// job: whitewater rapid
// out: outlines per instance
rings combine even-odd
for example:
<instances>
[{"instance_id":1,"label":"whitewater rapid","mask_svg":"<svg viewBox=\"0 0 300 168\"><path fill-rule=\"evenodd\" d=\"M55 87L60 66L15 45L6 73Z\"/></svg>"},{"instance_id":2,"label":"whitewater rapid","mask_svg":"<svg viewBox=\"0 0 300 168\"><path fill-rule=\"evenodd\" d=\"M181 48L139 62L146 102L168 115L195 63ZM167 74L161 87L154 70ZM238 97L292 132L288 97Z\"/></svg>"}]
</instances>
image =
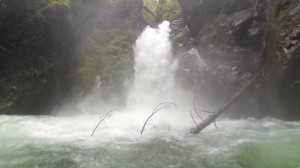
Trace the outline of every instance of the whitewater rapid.
<instances>
[{"instance_id":1,"label":"whitewater rapid","mask_svg":"<svg viewBox=\"0 0 300 168\"><path fill-rule=\"evenodd\" d=\"M91 116L81 116L70 118L42 116L38 117L30 116L0 116L0 168L30 168L34 167L51 168L68 168L123 167L133 168L148 167L175 167L210 168L223 167L228 168L237 167L250 168L257 167L272 168L276 167L293 168L298 168L300 164L299 154L300 150L300 123L294 122L286 122L274 119L268 119L258 120L254 119L240 120L223 120L218 122L218 130L211 126L198 135L190 135L174 129L156 127L149 130L142 137L139 133L139 127L127 127L123 129L115 129L105 125L101 126L96 134L92 138L90 135L98 120Z\"/></svg>"}]
</instances>

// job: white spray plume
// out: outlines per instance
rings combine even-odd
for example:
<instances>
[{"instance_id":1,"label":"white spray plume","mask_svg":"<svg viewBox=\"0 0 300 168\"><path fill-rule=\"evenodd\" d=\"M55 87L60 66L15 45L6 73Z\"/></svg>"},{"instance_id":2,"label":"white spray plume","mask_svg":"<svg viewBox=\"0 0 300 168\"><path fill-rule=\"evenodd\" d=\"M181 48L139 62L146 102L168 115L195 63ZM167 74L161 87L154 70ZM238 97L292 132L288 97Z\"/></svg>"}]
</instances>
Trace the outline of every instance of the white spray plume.
<instances>
[{"instance_id":1,"label":"white spray plume","mask_svg":"<svg viewBox=\"0 0 300 168\"><path fill-rule=\"evenodd\" d=\"M98 111L101 115L105 114L108 110L116 109L118 110L113 112L111 117L107 119L99 127L99 132L95 134L97 135L101 132L113 137L117 136L140 137L140 132L146 120L157 105L164 102L172 102L178 105L186 104L186 101L190 103L189 95L181 91L175 84L175 74L178 66L177 61L172 58L172 45L169 37L170 32L169 23L168 21L164 21L156 28L147 27L144 31L138 38L134 47L135 59L135 74L131 89L128 91L127 102L127 109L119 108L116 100L112 99L105 101L100 101L94 96L87 100L86 104L80 108L84 111L94 113ZM161 130L170 131L171 128L173 131L178 130L187 131L193 124L189 113L189 109L184 109L178 106L175 108L164 109L151 118L147 124L146 130L146 134L154 129L154 132ZM97 124L99 117L82 115L81 118L86 118L87 121L92 119L92 124Z\"/></svg>"},{"instance_id":2,"label":"white spray plume","mask_svg":"<svg viewBox=\"0 0 300 168\"><path fill-rule=\"evenodd\" d=\"M152 108L157 104L161 102L168 101L172 101L172 91L174 88L174 75L177 68L177 63L172 61L172 46L169 37L170 30L168 21L164 21L159 25L157 29L147 27L141 35L137 40L134 48L135 54L135 77L134 81L133 86L129 93L127 103L128 107L133 108Z\"/></svg>"}]
</instances>

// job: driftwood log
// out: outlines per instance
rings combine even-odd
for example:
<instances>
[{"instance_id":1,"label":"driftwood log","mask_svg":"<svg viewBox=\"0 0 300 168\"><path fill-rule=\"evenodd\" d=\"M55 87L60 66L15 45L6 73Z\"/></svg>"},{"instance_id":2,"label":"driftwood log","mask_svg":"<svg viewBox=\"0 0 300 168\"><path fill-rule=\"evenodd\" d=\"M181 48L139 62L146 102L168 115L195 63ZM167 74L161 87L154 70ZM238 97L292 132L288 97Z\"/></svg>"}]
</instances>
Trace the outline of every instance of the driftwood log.
<instances>
[{"instance_id":1,"label":"driftwood log","mask_svg":"<svg viewBox=\"0 0 300 168\"><path fill-rule=\"evenodd\" d=\"M203 121L199 124L196 125L196 127L192 128L190 131L191 134L197 134L199 133L208 126L212 123L223 113L227 110L230 105L234 102L257 80L257 78L263 73L264 69L265 68L261 68L257 74L250 80L248 84L247 84L238 92L222 106L217 112L213 113Z\"/></svg>"}]
</instances>

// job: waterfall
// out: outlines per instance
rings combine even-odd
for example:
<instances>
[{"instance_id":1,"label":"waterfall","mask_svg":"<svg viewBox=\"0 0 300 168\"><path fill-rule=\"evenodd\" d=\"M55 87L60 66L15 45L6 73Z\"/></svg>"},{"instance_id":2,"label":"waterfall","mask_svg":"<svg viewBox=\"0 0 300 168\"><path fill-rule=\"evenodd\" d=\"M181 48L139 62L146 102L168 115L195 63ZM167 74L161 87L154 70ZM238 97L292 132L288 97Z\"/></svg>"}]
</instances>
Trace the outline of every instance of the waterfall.
<instances>
[{"instance_id":1,"label":"waterfall","mask_svg":"<svg viewBox=\"0 0 300 168\"><path fill-rule=\"evenodd\" d=\"M138 38L134 47L135 61L135 74L134 78L133 85L128 95L127 104L130 108L135 107L152 108L158 103L172 100L172 92L174 85L174 75L177 68L177 63L172 60L172 47L171 42L169 36L170 30L168 21L163 21L156 29L148 26L144 31Z\"/></svg>"}]
</instances>

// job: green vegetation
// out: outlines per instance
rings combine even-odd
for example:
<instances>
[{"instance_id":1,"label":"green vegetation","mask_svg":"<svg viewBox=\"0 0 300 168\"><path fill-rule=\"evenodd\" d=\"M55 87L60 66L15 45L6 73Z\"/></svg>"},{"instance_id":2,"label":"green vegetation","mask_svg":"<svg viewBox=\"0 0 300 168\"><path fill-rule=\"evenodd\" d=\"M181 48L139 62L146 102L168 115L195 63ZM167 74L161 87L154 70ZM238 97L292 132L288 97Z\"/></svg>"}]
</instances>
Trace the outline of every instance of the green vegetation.
<instances>
[{"instance_id":1,"label":"green vegetation","mask_svg":"<svg viewBox=\"0 0 300 168\"><path fill-rule=\"evenodd\" d=\"M179 16L181 12L181 8L177 0L160 0L157 6L156 7L156 13L158 17L162 20L167 20L171 21L175 19Z\"/></svg>"},{"instance_id":2,"label":"green vegetation","mask_svg":"<svg viewBox=\"0 0 300 168\"><path fill-rule=\"evenodd\" d=\"M73 91L75 95L79 91L86 91L90 89L94 86L94 80L98 74L104 82L106 86L113 88L120 88L125 78L132 74L133 61L132 44L131 43L136 36L134 33L124 30L123 32L119 30L115 29L112 30L108 29L96 29L85 42L81 49L80 54L83 60L81 65L77 72L80 78L80 83L79 88L75 88Z\"/></svg>"},{"instance_id":3,"label":"green vegetation","mask_svg":"<svg viewBox=\"0 0 300 168\"><path fill-rule=\"evenodd\" d=\"M151 0L143 0L144 6L148 8L154 16L156 22L160 22L164 20L168 20L171 21L177 18L181 13L181 8L177 0L157 0L159 1Z\"/></svg>"},{"instance_id":4,"label":"green vegetation","mask_svg":"<svg viewBox=\"0 0 300 168\"><path fill-rule=\"evenodd\" d=\"M0 2L2 7L5 3L5 10L1 10L0 21L2 28L0 34L0 52L1 58L0 65L0 81L1 85L0 89L2 97L0 100L0 113L18 113L18 111L27 114L40 114L49 112L54 104L67 97L72 80L71 73L72 65L69 64L74 62L74 56L72 52L74 46L72 42L74 34L73 25L69 22L71 17L70 10L71 4L69 0L28 0L16 1L4 0Z\"/></svg>"},{"instance_id":5,"label":"green vegetation","mask_svg":"<svg viewBox=\"0 0 300 168\"><path fill-rule=\"evenodd\" d=\"M287 113L288 119L292 119L299 118L299 90L297 86L295 85L295 81L299 81L299 75L296 73L300 70L297 68L300 61L296 58L299 52L299 41L297 37L299 33L300 14L297 0L291 0L287 1L281 0L273 0L271 6L269 21L267 32L266 46L266 50L267 66L271 69L275 69L272 76L274 80L272 84L276 86L280 91L281 97L281 101L285 106L288 112Z\"/></svg>"},{"instance_id":6,"label":"green vegetation","mask_svg":"<svg viewBox=\"0 0 300 168\"><path fill-rule=\"evenodd\" d=\"M155 13L157 4L156 0L143 0L143 5L145 6L154 13Z\"/></svg>"},{"instance_id":7,"label":"green vegetation","mask_svg":"<svg viewBox=\"0 0 300 168\"><path fill-rule=\"evenodd\" d=\"M275 64L280 76L282 76L284 71L283 67L285 67L281 64L286 61L286 53L284 53L283 48L284 42L288 42L285 39L286 37L291 36L294 31L300 20L300 16L299 12L295 12L295 14L292 14L292 12L297 5L298 1L296 0L282 1L284 0L273 0L272 3L271 13L269 23L270 21L269 28L267 34L268 34L267 39L267 60L269 64L270 65L271 65ZM284 33L286 35L284 35L280 33Z\"/></svg>"},{"instance_id":8,"label":"green vegetation","mask_svg":"<svg viewBox=\"0 0 300 168\"><path fill-rule=\"evenodd\" d=\"M77 51L79 60L79 66L76 70L74 75L78 77L76 86L72 90L72 94L75 95L91 90L94 86L95 80L97 76L100 76L103 83L103 87L109 88L117 92L121 90L125 80L133 74L133 45L139 32L135 30L135 25L138 24L139 15L136 14L141 11L140 7L143 6L131 0L129 5L127 0L119 0L117 1L102 1L98 9L102 10L102 14L108 13L110 23L107 23L106 19L101 18L101 16L97 16L91 23L88 35L85 37ZM126 7L121 6L126 2Z\"/></svg>"},{"instance_id":9,"label":"green vegetation","mask_svg":"<svg viewBox=\"0 0 300 168\"><path fill-rule=\"evenodd\" d=\"M71 10L71 4L70 0L42 0L44 1L39 1L35 2L32 8L33 12L32 13L29 17L28 21L30 22L41 21L45 21L47 20L46 16L46 12L51 9L54 9L60 7L65 7L69 10Z\"/></svg>"},{"instance_id":10,"label":"green vegetation","mask_svg":"<svg viewBox=\"0 0 300 168\"><path fill-rule=\"evenodd\" d=\"M60 6L64 6L69 8L69 9L71 8L71 4L70 0L47 0L46 3L47 3L46 7L49 8L54 8Z\"/></svg>"},{"instance_id":11,"label":"green vegetation","mask_svg":"<svg viewBox=\"0 0 300 168\"><path fill-rule=\"evenodd\" d=\"M280 22L285 21L283 22L288 21L287 18L290 14L291 10L297 5L298 1L296 0L283 1L281 0L273 0L273 4L272 5L275 10L274 12L275 12L276 19Z\"/></svg>"},{"instance_id":12,"label":"green vegetation","mask_svg":"<svg viewBox=\"0 0 300 168\"><path fill-rule=\"evenodd\" d=\"M157 23L155 16L155 10L157 3L156 5L156 1L152 0L143 0L143 4L144 8L142 15L143 13L143 17L148 24L152 26L156 25L157 24L156 21Z\"/></svg>"},{"instance_id":13,"label":"green vegetation","mask_svg":"<svg viewBox=\"0 0 300 168\"><path fill-rule=\"evenodd\" d=\"M2 1L0 1L0 12L1 12L6 9L6 6L4 2Z\"/></svg>"}]
</instances>

